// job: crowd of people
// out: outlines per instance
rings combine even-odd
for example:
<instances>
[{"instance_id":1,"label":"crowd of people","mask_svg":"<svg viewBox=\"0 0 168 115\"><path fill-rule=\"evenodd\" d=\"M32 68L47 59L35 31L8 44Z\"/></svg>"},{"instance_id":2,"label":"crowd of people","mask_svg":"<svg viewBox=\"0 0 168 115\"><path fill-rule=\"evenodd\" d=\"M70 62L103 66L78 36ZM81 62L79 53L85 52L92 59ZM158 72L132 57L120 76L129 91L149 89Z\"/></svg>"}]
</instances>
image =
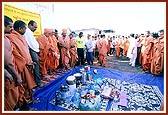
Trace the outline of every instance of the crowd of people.
<instances>
[{"instance_id":1,"label":"crowd of people","mask_svg":"<svg viewBox=\"0 0 168 115\"><path fill-rule=\"evenodd\" d=\"M57 68L70 69L76 66L88 64L88 65L92 65L95 60L103 67L106 67L106 60L108 55L112 55L118 58L122 56L131 58L129 65L134 67L138 64L142 66L145 72L149 72L155 75L159 75L163 73L164 57L164 30L159 30L159 36L156 37L148 31L144 34L138 35L132 34L129 36L119 36L121 35L107 37L103 34L87 35L87 38L84 37L83 32L80 32L76 38L75 36L75 32L71 32L68 36L66 29L63 29L61 35L59 35L56 29L45 28L44 33L36 38L34 37L33 32L35 32L38 26L36 22L32 20L27 24L21 20L13 22L11 18L4 16L4 77L5 83L4 87L5 91L4 102L4 110L11 111L19 109L20 110L29 110L28 104L33 101L33 91L34 89L43 87L45 84L43 81L47 75L51 75L53 72L57 72Z\"/></svg>"}]
</instances>

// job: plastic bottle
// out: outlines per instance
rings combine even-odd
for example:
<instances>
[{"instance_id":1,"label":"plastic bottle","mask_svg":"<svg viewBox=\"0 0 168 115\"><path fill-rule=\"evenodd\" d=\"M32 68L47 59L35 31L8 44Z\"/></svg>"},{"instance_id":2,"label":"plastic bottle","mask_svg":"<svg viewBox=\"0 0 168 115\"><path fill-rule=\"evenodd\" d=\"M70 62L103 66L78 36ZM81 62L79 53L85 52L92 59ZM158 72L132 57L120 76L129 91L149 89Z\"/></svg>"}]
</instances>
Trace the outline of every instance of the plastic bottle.
<instances>
[{"instance_id":1,"label":"plastic bottle","mask_svg":"<svg viewBox=\"0 0 168 115\"><path fill-rule=\"evenodd\" d=\"M113 111L117 111L118 109L118 99L116 95L113 100L113 106L112 107Z\"/></svg>"},{"instance_id":2,"label":"plastic bottle","mask_svg":"<svg viewBox=\"0 0 168 115\"><path fill-rule=\"evenodd\" d=\"M83 83L86 83L86 72L84 70L83 75Z\"/></svg>"}]
</instances>

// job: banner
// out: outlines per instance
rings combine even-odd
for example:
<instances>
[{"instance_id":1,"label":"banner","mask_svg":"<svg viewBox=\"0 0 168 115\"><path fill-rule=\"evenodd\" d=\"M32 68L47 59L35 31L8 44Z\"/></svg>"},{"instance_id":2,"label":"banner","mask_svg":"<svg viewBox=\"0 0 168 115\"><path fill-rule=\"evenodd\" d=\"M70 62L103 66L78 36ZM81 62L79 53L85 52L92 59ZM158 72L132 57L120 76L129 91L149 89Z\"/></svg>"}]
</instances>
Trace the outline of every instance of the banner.
<instances>
[{"instance_id":1,"label":"banner","mask_svg":"<svg viewBox=\"0 0 168 115\"><path fill-rule=\"evenodd\" d=\"M41 18L40 14L33 12L29 11L14 7L10 5L4 4L4 15L5 15L9 17L14 21L18 20L22 20L23 21L28 25L28 24L30 20L34 20L36 22L38 26L37 30L34 32L34 36L37 38L38 36L42 34L41 19Z\"/></svg>"}]
</instances>

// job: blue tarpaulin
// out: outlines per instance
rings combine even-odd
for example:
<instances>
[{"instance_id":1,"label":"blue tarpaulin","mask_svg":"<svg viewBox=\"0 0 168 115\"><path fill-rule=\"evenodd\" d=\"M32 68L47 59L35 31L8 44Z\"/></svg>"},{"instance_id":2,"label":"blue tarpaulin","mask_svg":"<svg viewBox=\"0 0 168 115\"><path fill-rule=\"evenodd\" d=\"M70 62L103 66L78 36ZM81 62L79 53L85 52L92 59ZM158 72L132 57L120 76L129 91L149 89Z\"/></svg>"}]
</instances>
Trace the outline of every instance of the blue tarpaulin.
<instances>
[{"instance_id":1,"label":"blue tarpaulin","mask_svg":"<svg viewBox=\"0 0 168 115\"><path fill-rule=\"evenodd\" d=\"M65 111L66 109L56 106L52 105L50 102L54 97L55 99L55 92L59 89L61 84L65 84L66 83L66 79L67 77L76 73L80 71L78 70L83 67L80 67L82 66L78 67L77 67L70 71L65 74L61 75L57 78L56 79L49 83L44 87L39 89L34 92L34 99L37 101L38 99L38 102L32 103L31 102L30 107L35 108L36 108L37 111ZM163 75L159 76L154 76L150 74L141 74L126 72L122 72L117 70L100 68L90 67L91 71L94 71L92 70L97 69L98 73L97 74L102 77L107 78L115 79L132 83L145 84L143 85L157 86L162 94L164 95L164 77Z\"/></svg>"}]
</instances>

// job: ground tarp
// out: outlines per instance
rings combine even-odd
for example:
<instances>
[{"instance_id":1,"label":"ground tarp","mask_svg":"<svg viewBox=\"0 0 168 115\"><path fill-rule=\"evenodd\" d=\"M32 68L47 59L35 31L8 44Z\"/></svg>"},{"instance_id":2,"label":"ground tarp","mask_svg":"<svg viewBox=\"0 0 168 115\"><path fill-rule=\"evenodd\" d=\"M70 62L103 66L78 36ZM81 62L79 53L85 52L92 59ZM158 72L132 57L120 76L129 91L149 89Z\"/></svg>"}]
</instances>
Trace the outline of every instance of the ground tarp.
<instances>
[{"instance_id":1,"label":"ground tarp","mask_svg":"<svg viewBox=\"0 0 168 115\"><path fill-rule=\"evenodd\" d=\"M159 92L161 92L161 95L164 95L164 79L163 75L159 76L154 76L150 74L139 74L127 72L122 72L117 70L100 68L91 67L91 71L94 71L92 70L97 69L98 73L97 72L98 76L100 76L105 78L109 78L115 80L124 81L130 84L134 84L132 85L135 86L135 84L140 84L140 85L145 87L146 85L154 87L159 90L155 93L160 95ZM30 107L34 108L38 111L66 111L67 109L57 106L54 105L50 103L55 97L55 92L59 89L61 84L66 84L66 79L67 77L76 73L80 71L78 70L83 67L77 67L72 70L67 72L67 73L61 75L57 78L51 82L49 83L44 87L39 89L34 92L34 96L35 102L31 104L30 103ZM112 110L110 106L107 106L106 110L108 111ZM153 110L158 110L159 107L161 102L161 99L159 102L159 105L158 104L156 109ZM145 110L152 110L152 109L148 107L149 108ZM151 100L151 102L153 101L155 100ZM143 111L142 107L139 109L142 109ZM126 110L130 110L128 109L126 108ZM133 96L132 92L131 95ZM162 99L162 98L163 97L159 98ZM150 100L148 99L147 99L148 101ZM110 104L110 103L111 102L107 103ZM145 105L143 106L148 106L146 105ZM141 100L140 102L142 103ZM153 92L152 90L151 92ZM135 106L137 106L136 104ZM151 105L150 106L151 108Z\"/></svg>"}]
</instances>

